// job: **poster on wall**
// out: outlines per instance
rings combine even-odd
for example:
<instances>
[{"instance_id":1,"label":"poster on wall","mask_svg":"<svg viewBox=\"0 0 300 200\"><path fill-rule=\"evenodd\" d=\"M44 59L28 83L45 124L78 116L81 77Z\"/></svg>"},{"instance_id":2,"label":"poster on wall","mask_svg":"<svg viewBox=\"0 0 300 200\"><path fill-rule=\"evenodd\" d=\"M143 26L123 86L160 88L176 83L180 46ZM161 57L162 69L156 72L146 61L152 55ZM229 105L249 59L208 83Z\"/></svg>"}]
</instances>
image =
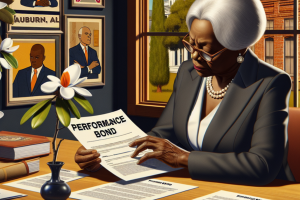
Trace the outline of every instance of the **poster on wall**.
<instances>
[{"instance_id":1,"label":"poster on wall","mask_svg":"<svg viewBox=\"0 0 300 200\"><path fill-rule=\"evenodd\" d=\"M72 2L72 7L77 7L94 8L105 8L105 0L71 0Z\"/></svg>"},{"instance_id":2,"label":"poster on wall","mask_svg":"<svg viewBox=\"0 0 300 200\"><path fill-rule=\"evenodd\" d=\"M7 32L26 32L30 33L34 32L39 33L49 33L49 31L57 33L62 33L61 17L62 5L62 0L16 0L9 6L17 12L14 16L14 24L8 25Z\"/></svg>"},{"instance_id":3,"label":"poster on wall","mask_svg":"<svg viewBox=\"0 0 300 200\"><path fill-rule=\"evenodd\" d=\"M82 87L105 85L105 70L104 53L105 49L104 38L105 28L104 24L105 18L104 16L76 15L65 15L65 68L77 62L81 67L81 74L80 78L87 77L87 80L80 84L81 88Z\"/></svg>"},{"instance_id":4,"label":"poster on wall","mask_svg":"<svg viewBox=\"0 0 300 200\"><path fill-rule=\"evenodd\" d=\"M25 105L34 104L47 99L55 96L41 91L41 85L46 82L51 81L46 77L49 75L60 77L60 72L61 54L60 50L61 38L60 34L46 35L39 34L39 35L32 34L28 35L24 34L7 34L7 37L12 38L14 42L14 45L19 45L19 49L12 54L18 61L18 68L9 70L7 73L6 82L7 80L6 89L6 105L8 106Z\"/></svg>"}]
</instances>

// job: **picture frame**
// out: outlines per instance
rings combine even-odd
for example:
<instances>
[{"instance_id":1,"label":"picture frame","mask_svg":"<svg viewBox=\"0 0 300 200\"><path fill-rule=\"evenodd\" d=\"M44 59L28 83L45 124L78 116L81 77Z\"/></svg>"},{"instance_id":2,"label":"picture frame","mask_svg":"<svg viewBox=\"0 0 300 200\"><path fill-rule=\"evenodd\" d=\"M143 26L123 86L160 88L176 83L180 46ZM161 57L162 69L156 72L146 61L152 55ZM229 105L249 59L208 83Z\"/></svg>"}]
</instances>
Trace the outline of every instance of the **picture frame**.
<instances>
[{"instance_id":1,"label":"picture frame","mask_svg":"<svg viewBox=\"0 0 300 200\"><path fill-rule=\"evenodd\" d=\"M7 71L6 76L6 106L15 106L36 104L41 101L54 97L54 95L42 94L40 87L44 82L51 81L46 77L49 75L54 75L60 78L61 74L61 34L12 34L8 33L7 37L13 39L13 46L19 45L19 49L11 54L18 60L18 69L12 69ZM37 68L37 78L33 89L31 92L31 82L33 75L33 68ZM39 58L44 59L41 66L38 61ZM44 57L41 57L43 53L42 54L44 48Z\"/></svg>"},{"instance_id":2,"label":"picture frame","mask_svg":"<svg viewBox=\"0 0 300 200\"><path fill-rule=\"evenodd\" d=\"M101 86L105 85L105 16L81 15L65 15L65 21L64 19L65 29L65 69L76 62L80 64L82 69L81 73L81 77L89 77L83 83L79 84L80 87ZM86 42L87 53L86 51L87 56L86 57L83 45L85 40L90 40ZM83 35L79 34L81 29L82 34ZM89 34L90 39L89 37L85 34ZM98 63L98 66L94 66ZM91 70L89 69L95 67Z\"/></svg>"},{"instance_id":3,"label":"picture frame","mask_svg":"<svg viewBox=\"0 0 300 200\"><path fill-rule=\"evenodd\" d=\"M14 16L14 24L7 24L7 33L50 33L48 32L55 33L63 33L62 23L63 17L63 0L15 0L10 6L10 8L14 9L16 13ZM53 6L43 6L45 7L37 6L31 6L31 4L35 4L37 2L41 2L44 1L48 1L50 5L52 3Z\"/></svg>"},{"instance_id":4,"label":"picture frame","mask_svg":"<svg viewBox=\"0 0 300 200\"><path fill-rule=\"evenodd\" d=\"M77 7L94 8L105 8L105 0L71 0L72 3L71 4L72 7Z\"/></svg>"}]
</instances>

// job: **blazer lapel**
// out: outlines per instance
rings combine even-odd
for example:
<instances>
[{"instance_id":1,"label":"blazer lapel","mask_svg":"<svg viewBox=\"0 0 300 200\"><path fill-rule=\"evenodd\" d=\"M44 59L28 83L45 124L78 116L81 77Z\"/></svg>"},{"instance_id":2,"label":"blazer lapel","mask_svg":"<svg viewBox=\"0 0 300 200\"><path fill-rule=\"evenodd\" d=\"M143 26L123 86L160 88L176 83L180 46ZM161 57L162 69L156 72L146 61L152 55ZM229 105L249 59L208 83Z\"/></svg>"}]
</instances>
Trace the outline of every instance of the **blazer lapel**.
<instances>
[{"instance_id":1,"label":"blazer lapel","mask_svg":"<svg viewBox=\"0 0 300 200\"><path fill-rule=\"evenodd\" d=\"M228 131L235 122L239 117L260 85L262 83L263 79L256 81L257 76L258 64L258 59L253 53L248 51L245 56L245 61L241 65L236 75L225 96L221 103L204 136L202 150L205 151L209 151L213 152L218 145L222 138Z\"/></svg>"},{"instance_id":2,"label":"blazer lapel","mask_svg":"<svg viewBox=\"0 0 300 200\"><path fill-rule=\"evenodd\" d=\"M38 76L36 83L32 92L33 95L37 89L37 88L41 86L41 83L45 75L45 66L43 66Z\"/></svg>"},{"instance_id":3,"label":"blazer lapel","mask_svg":"<svg viewBox=\"0 0 300 200\"><path fill-rule=\"evenodd\" d=\"M192 148L189 143L187 137L187 125L190 114L194 106L195 102L199 89L200 84L202 79L197 73L195 69L192 66L191 69L184 74L181 80L185 82L185 83L181 85L180 86L180 91L182 91L179 96L177 94L175 101L176 101L176 105L180 105L180 107L176 108L174 111L174 116L181 116L179 117L174 117L173 121L174 127L174 128L178 134L177 135L178 141L180 141L187 149L192 150ZM186 120L181 120L184 119Z\"/></svg>"},{"instance_id":4,"label":"blazer lapel","mask_svg":"<svg viewBox=\"0 0 300 200\"><path fill-rule=\"evenodd\" d=\"M79 42L78 47L78 52L80 52L78 56L80 56L83 61L84 61L86 67L88 64L86 60L85 55L85 54ZM88 57L89 59L89 54Z\"/></svg>"},{"instance_id":5,"label":"blazer lapel","mask_svg":"<svg viewBox=\"0 0 300 200\"><path fill-rule=\"evenodd\" d=\"M31 77L32 67L29 67L27 71L26 72L26 81L28 88L27 86L28 90L28 94L31 94Z\"/></svg>"}]
</instances>

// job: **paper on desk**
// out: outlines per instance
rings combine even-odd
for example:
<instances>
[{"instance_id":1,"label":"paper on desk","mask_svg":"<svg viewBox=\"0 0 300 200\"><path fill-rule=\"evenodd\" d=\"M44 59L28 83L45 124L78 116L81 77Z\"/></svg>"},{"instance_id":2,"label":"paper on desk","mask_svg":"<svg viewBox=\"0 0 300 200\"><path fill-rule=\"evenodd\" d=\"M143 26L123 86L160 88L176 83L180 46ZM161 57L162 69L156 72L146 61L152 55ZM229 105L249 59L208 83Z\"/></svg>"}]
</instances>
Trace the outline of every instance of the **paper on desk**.
<instances>
[{"instance_id":1,"label":"paper on desk","mask_svg":"<svg viewBox=\"0 0 300 200\"><path fill-rule=\"evenodd\" d=\"M72 192L70 198L88 200L100 200L98 199L107 200L133 200L131 199L138 200L151 200L161 198L179 193L196 188L198 186L193 186L171 182L164 181L156 179L143 179L141 180L126 181L122 180L114 183L110 183L81 190L80 191Z\"/></svg>"},{"instance_id":2,"label":"paper on desk","mask_svg":"<svg viewBox=\"0 0 300 200\"><path fill-rule=\"evenodd\" d=\"M7 200L11 199L18 198L22 197L27 196L27 195L11 191L3 189L0 189L0 200Z\"/></svg>"},{"instance_id":3,"label":"paper on desk","mask_svg":"<svg viewBox=\"0 0 300 200\"><path fill-rule=\"evenodd\" d=\"M194 199L195 200L218 200L222 199L231 200L268 200L268 199L257 197L247 195L243 194L235 193L221 190L220 191L201 197Z\"/></svg>"},{"instance_id":4,"label":"paper on desk","mask_svg":"<svg viewBox=\"0 0 300 200\"><path fill-rule=\"evenodd\" d=\"M83 117L79 119L72 118L68 128L83 146L87 149L95 149L100 153L101 163L106 169L120 178L127 181L163 173L180 169L181 168L173 168L156 159L150 159L139 165L136 164L139 159L146 153L153 150L143 151L137 157L133 158L130 157L135 149L128 146L130 142L147 135L132 122L122 110L118 110L113 112L101 115L88 117Z\"/></svg>"},{"instance_id":5,"label":"paper on desk","mask_svg":"<svg viewBox=\"0 0 300 200\"><path fill-rule=\"evenodd\" d=\"M22 189L36 192L40 192L40 190L43 184L47 181L51 179L51 173L43 175L42 175L30 178L24 179L17 181L12 182L4 184L5 185ZM88 176L88 175L83 173L79 173L75 171L63 169L61 169L60 174L60 179L66 182L69 182L78 179Z\"/></svg>"}]
</instances>

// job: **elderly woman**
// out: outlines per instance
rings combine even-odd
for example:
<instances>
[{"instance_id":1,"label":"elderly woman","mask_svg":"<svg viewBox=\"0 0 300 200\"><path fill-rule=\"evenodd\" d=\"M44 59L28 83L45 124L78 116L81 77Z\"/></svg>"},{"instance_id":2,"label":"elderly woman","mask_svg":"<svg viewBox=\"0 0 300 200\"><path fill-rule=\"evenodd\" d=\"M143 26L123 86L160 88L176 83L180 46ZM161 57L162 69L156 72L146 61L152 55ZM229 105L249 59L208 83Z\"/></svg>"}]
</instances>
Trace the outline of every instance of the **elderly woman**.
<instances>
[{"instance_id":1,"label":"elderly woman","mask_svg":"<svg viewBox=\"0 0 300 200\"><path fill-rule=\"evenodd\" d=\"M271 182L276 178L294 181L294 179L287 162L288 139L287 141L288 103L291 85L290 77L283 71L258 59L248 47L256 43L264 33L266 25L266 16L260 0L196 0L192 5L186 17L189 33L183 40L185 46L192 54L192 59L181 64L174 85L174 89L169 101L157 124L147 136L131 142L130 147L138 146L131 157L135 157L139 152L151 148L153 152L147 153L139 160L139 164L150 158L156 158L173 167L183 167L188 169L191 177L195 179L240 184L263 185ZM76 153L75 160L82 168L96 169L99 165L98 153L80 147ZM180 148L175 144L181 144L184 149Z\"/></svg>"}]
</instances>

